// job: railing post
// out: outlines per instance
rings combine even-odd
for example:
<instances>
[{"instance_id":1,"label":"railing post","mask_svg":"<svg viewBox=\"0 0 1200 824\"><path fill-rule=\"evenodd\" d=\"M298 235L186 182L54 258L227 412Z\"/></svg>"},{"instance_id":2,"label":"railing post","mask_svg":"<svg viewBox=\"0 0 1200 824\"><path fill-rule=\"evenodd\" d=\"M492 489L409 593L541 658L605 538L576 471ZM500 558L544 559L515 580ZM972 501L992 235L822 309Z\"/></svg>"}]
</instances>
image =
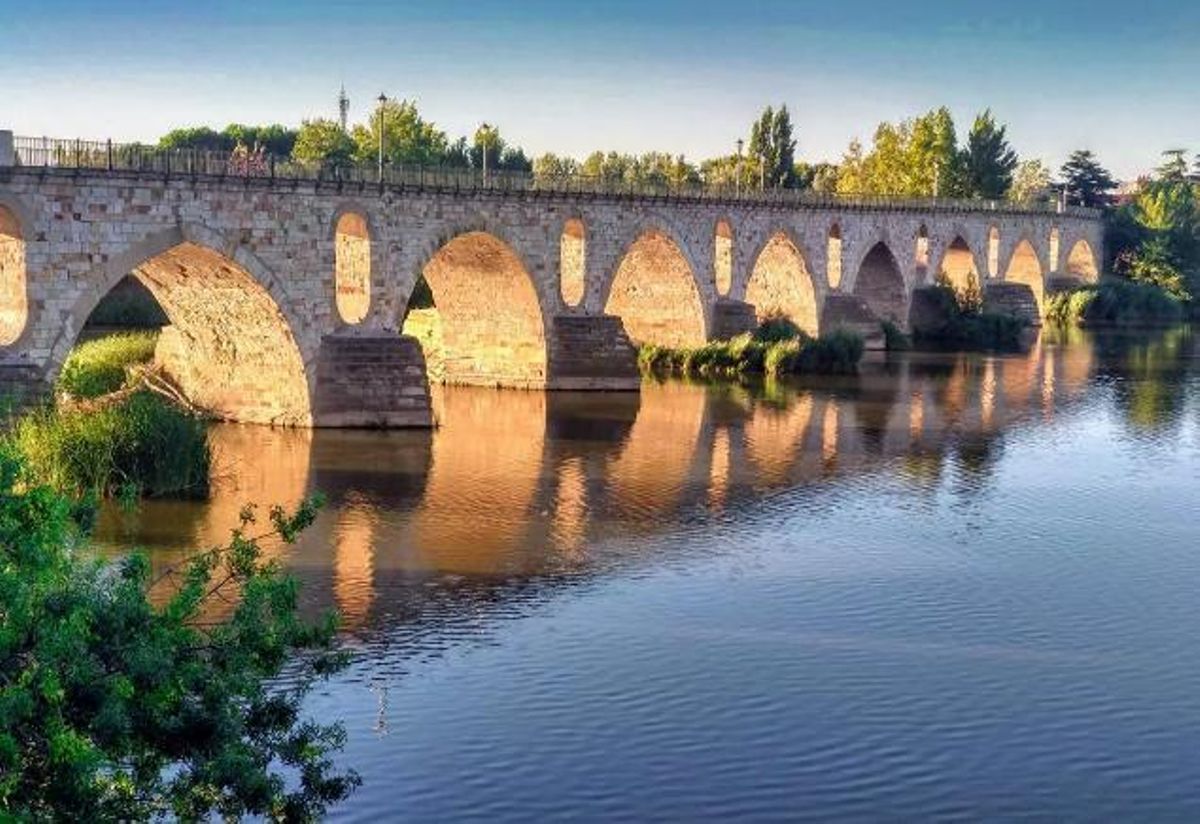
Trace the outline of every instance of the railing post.
<instances>
[{"instance_id":1,"label":"railing post","mask_svg":"<svg viewBox=\"0 0 1200 824\"><path fill-rule=\"evenodd\" d=\"M16 157L14 137L12 132L7 130L0 130L0 167L16 165Z\"/></svg>"},{"instance_id":2,"label":"railing post","mask_svg":"<svg viewBox=\"0 0 1200 824\"><path fill-rule=\"evenodd\" d=\"M106 142L106 152L107 168L110 172L114 170L114 159L112 141L113 140L109 139Z\"/></svg>"}]
</instances>

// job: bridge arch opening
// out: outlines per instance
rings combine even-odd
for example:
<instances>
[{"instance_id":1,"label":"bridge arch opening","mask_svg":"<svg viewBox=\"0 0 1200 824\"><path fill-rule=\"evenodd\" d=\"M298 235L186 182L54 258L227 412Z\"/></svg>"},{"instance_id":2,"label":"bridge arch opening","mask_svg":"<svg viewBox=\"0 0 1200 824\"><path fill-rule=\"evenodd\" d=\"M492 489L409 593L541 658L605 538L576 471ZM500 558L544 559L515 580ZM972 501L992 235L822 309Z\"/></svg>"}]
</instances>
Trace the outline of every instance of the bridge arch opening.
<instances>
[{"instance_id":1,"label":"bridge arch opening","mask_svg":"<svg viewBox=\"0 0 1200 824\"><path fill-rule=\"evenodd\" d=\"M428 284L427 308L415 309L419 290L415 287L403 331L421 340L430 380L444 383L529 388L544 386L547 372L547 347L541 304L528 271L515 251L501 239L484 231L471 231L455 236L436 250L424 265L417 282Z\"/></svg>"},{"instance_id":2,"label":"bridge arch opening","mask_svg":"<svg viewBox=\"0 0 1200 824\"><path fill-rule=\"evenodd\" d=\"M1077 277L1087 283L1095 283L1099 277L1099 271L1094 252L1089 242L1081 238L1072 247L1067 259L1067 272L1072 276Z\"/></svg>"},{"instance_id":3,"label":"bridge arch opening","mask_svg":"<svg viewBox=\"0 0 1200 824\"><path fill-rule=\"evenodd\" d=\"M937 281L952 288L960 294L971 290L980 288L979 273L976 266L974 255L966 241L961 236L957 236L946 249L937 274Z\"/></svg>"},{"instance_id":4,"label":"bridge arch opening","mask_svg":"<svg viewBox=\"0 0 1200 824\"><path fill-rule=\"evenodd\" d=\"M838 289L841 283L842 275L843 244L841 227L835 221L827 232L826 255L827 283L831 289Z\"/></svg>"},{"instance_id":5,"label":"bridge arch opening","mask_svg":"<svg viewBox=\"0 0 1200 824\"><path fill-rule=\"evenodd\" d=\"M117 280L103 298L86 307L87 312L73 328L83 328L88 336L99 332L98 327L152 328L161 325L155 349L154 364L195 405L216 419L287 426L308 426L312 420L306 367L290 324L265 286L245 268L224 254L196 242L184 241L138 264L129 275ZM54 378L68 351L57 351L50 378Z\"/></svg>"},{"instance_id":6,"label":"bridge arch opening","mask_svg":"<svg viewBox=\"0 0 1200 824\"><path fill-rule=\"evenodd\" d=\"M337 220L335 227L335 282L336 304L339 315L344 322L351 325L360 323L366 317L370 307L371 255L371 241L367 222L364 216L355 212L344 212Z\"/></svg>"},{"instance_id":7,"label":"bridge arch opening","mask_svg":"<svg viewBox=\"0 0 1200 824\"><path fill-rule=\"evenodd\" d=\"M1051 228L1049 239L1049 272L1058 272L1060 265L1060 255L1061 233L1059 227L1055 226Z\"/></svg>"},{"instance_id":8,"label":"bridge arch opening","mask_svg":"<svg viewBox=\"0 0 1200 824\"><path fill-rule=\"evenodd\" d=\"M560 239L560 293L564 302L569 306L578 306L585 293L586 279L586 243L585 228L583 222L575 217L566 221Z\"/></svg>"},{"instance_id":9,"label":"bridge arch opening","mask_svg":"<svg viewBox=\"0 0 1200 824\"><path fill-rule=\"evenodd\" d=\"M1044 286L1043 271L1036 251L1031 243L1026 239L1022 239L1015 249L1009 262L1005 275L1005 281L1025 284L1030 287L1034 295L1039 312L1043 308Z\"/></svg>"},{"instance_id":10,"label":"bridge arch opening","mask_svg":"<svg viewBox=\"0 0 1200 824\"><path fill-rule=\"evenodd\" d=\"M24 331L28 318L28 307L24 234L19 220L13 211L0 204L0 346L15 343Z\"/></svg>"},{"instance_id":11,"label":"bridge arch opening","mask_svg":"<svg viewBox=\"0 0 1200 824\"><path fill-rule=\"evenodd\" d=\"M641 234L627 250L615 273L604 312L621 317L627 334L634 343L679 347L698 346L706 341L705 311L692 267L678 245L661 230L651 229Z\"/></svg>"},{"instance_id":12,"label":"bridge arch opening","mask_svg":"<svg viewBox=\"0 0 1200 824\"><path fill-rule=\"evenodd\" d=\"M777 317L788 319L813 337L818 333L818 316L816 292L804 256L785 233L777 232L768 241L758 256L747 287L746 301L754 306L759 321Z\"/></svg>"},{"instance_id":13,"label":"bridge arch opening","mask_svg":"<svg viewBox=\"0 0 1200 824\"><path fill-rule=\"evenodd\" d=\"M733 231L729 221L722 219L716 223L714 238L714 274L715 284L718 294L723 296L728 295L732 282L733 249L734 241Z\"/></svg>"},{"instance_id":14,"label":"bridge arch opening","mask_svg":"<svg viewBox=\"0 0 1200 824\"><path fill-rule=\"evenodd\" d=\"M989 228L988 241L988 254L987 258L988 274L991 277L997 277L1000 272L1000 233L998 227L994 226Z\"/></svg>"},{"instance_id":15,"label":"bridge arch opening","mask_svg":"<svg viewBox=\"0 0 1200 824\"><path fill-rule=\"evenodd\" d=\"M873 314L881 320L901 322L905 315L907 301L905 283L896 259L886 243L879 242L874 245L863 259L855 281L854 294L862 299Z\"/></svg>"},{"instance_id":16,"label":"bridge arch opening","mask_svg":"<svg viewBox=\"0 0 1200 824\"><path fill-rule=\"evenodd\" d=\"M921 224L918 230L915 241L914 258L914 264L919 275L924 279L927 275L930 259L930 253L929 234L926 224Z\"/></svg>"}]
</instances>

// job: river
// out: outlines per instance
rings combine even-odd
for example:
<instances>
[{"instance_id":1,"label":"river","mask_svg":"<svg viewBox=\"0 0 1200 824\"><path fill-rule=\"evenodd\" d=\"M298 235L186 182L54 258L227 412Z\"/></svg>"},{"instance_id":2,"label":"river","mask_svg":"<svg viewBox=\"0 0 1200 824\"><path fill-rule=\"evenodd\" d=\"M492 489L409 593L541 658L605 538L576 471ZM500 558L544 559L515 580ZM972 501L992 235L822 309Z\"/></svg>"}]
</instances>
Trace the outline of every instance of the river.
<instances>
[{"instance_id":1,"label":"river","mask_svg":"<svg viewBox=\"0 0 1200 824\"><path fill-rule=\"evenodd\" d=\"M1009 357L911 354L865 362L860 376L783 386L647 384L640 396L445 389L436 396L436 432L291 431L229 425L214 427L218 478L207 504L151 502L135 514L106 509L97 536L111 553L149 546L156 566L173 562L188 548L222 541L245 502L293 504L317 489L330 499L315 525L292 547L274 549L303 584L306 610L339 609L354 663L310 697L312 713L345 721L349 743L339 761L360 771L365 784L334 813L337 820L631 818L643 820L963 817L1196 818L1200 813L1196 758L1200 736L1200 339L1183 329L1137 339L1045 334L1029 354Z\"/></svg>"}]
</instances>

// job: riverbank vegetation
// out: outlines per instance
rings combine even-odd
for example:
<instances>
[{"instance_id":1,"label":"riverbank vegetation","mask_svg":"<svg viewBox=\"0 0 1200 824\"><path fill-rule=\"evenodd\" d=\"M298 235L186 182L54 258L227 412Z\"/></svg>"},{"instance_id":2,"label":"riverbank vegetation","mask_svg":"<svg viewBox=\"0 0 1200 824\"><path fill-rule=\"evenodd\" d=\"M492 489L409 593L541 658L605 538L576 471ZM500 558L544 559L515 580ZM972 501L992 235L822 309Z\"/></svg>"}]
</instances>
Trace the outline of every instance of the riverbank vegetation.
<instances>
[{"instance_id":1,"label":"riverbank vegetation","mask_svg":"<svg viewBox=\"0 0 1200 824\"><path fill-rule=\"evenodd\" d=\"M7 445L0 445L0 587L4 617L0 648L0 818L18 820L139 821L166 818L188 821L252 816L282 820L313 820L355 788L357 775L336 770L331 759L344 737L340 726L315 723L301 715L300 703L311 684L345 664L332 645L336 623L331 616L311 625L297 618L297 584L263 556L264 540L291 542L314 519L318 503L307 502L291 515L275 508L260 531L254 509L246 510L228 545L199 553L180 568L152 572L149 560L139 553L107 564L80 550L88 539L72 500L42 483ZM170 587L171 596L158 606L147 596L156 583ZM269 686L287 664L290 674L288 689Z\"/></svg>"},{"instance_id":2,"label":"riverbank vegetation","mask_svg":"<svg viewBox=\"0 0 1200 824\"><path fill-rule=\"evenodd\" d=\"M1047 297L1046 318L1048 322L1086 326L1157 326L1172 325L1185 319L1185 303L1169 292L1153 284L1114 279L1107 279L1098 284L1053 294Z\"/></svg>"},{"instance_id":3,"label":"riverbank vegetation","mask_svg":"<svg viewBox=\"0 0 1200 824\"><path fill-rule=\"evenodd\" d=\"M3 445L21 457L25 474L35 482L74 497L205 497L208 492L212 455L205 421L151 365L156 337L154 333L140 332L114 335L85 342L72 351L60 374L53 401L15 420L3 439Z\"/></svg>"},{"instance_id":4,"label":"riverbank vegetation","mask_svg":"<svg viewBox=\"0 0 1200 824\"><path fill-rule=\"evenodd\" d=\"M1024 348L1027 325L1023 320L1011 316L983 311L982 295L977 283L973 281L962 289L956 289L948 282L942 281L932 286L919 289L914 292L914 309L912 316L911 344L915 348L938 351L1016 352ZM900 337L897 332L886 335L888 348L906 348L892 343Z\"/></svg>"},{"instance_id":5,"label":"riverbank vegetation","mask_svg":"<svg viewBox=\"0 0 1200 824\"><path fill-rule=\"evenodd\" d=\"M763 323L753 332L691 348L668 347L645 344L639 348L638 363L642 374L656 376L674 375L703 378L733 378L752 375L775 377L798 374L851 374L855 372L865 350L862 338L849 332L837 331L814 338L805 334L789 321L782 319L771 319Z\"/></svg>"}]
</instances>

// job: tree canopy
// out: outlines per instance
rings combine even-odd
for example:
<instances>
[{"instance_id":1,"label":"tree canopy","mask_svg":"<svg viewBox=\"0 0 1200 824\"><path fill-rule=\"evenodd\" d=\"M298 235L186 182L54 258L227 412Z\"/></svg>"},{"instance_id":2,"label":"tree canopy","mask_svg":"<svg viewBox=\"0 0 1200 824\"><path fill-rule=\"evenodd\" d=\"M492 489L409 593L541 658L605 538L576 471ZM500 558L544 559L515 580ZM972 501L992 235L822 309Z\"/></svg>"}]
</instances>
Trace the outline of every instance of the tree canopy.
<instances>
[{"instance_id":1,"label":"tree canopy","mask_svg":"<svg viewBox=\"0 0 1200 824\"><path fill-rule=\"evenodd\" d=\"M969 133L962 160L964 179L964 192L967 196L988 199L1001 199L1006 197L1012 185L1014 172L1018 164L1018 157L1006 140L1006 127L997 124L989 109L977 116Z\"/></svg>"},{"instance_id":2,"label":"tree canopy","mask_svg":"<svg viewBox=\"0 0 1200 824\"><path fill-rule=\"evenodd\" d=\"M1089 150L1075 150L1062 167L1060 171L1067 199L1072 204L1096 208L1107 205L1109 193L1116 188L1116 182Z\"/></svg>"}]
</instances>

